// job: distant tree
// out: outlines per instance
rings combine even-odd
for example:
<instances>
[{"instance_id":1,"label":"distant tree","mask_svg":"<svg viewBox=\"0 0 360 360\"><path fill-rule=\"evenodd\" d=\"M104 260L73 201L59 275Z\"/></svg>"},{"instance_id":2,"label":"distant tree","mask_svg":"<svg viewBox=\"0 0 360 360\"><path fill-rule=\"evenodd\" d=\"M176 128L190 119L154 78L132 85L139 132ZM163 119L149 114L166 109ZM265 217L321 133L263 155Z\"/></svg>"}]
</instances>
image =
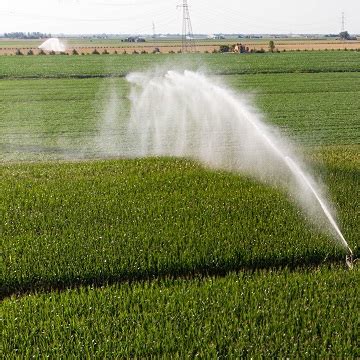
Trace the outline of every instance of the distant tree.
<instances>
[{"instance_id":1,"label":"distant tree","mask_svg":"<svg viewBox=\"0 0 360 360\"><path fill-rule=\"evenodd\" d=\"M270 52L274 52L275 46L275 44L273 40L270 40L269 43L269 50Z\"/></svg>"},{"instance_id":2,"label":"distant tree","mask_svg":"<svg viewBox=\"0 0 360 360\"><path fill-rule=\"evenodd\" d=\"M92 54L98 55L101 54L97 51L96 47L92 52Z\"/></svg>"},{"instance_id":3,"label":"distant tree","mask_svg":"<svg viewBox=\"0 0 360 360\"><path fill-rule=\"evenodd\" d=\"M73 49L72 51L72 55L79 55L79 54L76 49Z\"/></svg>"},{"instance_id":4,"label":"distant tree","mask_svg":"<svg viewBox=\"0 0 360 360\"><path fill-rule=\"evenodd\" d=\"M343 40L356 40L358 39L354 36L352 36L347 32L349 31L343 31L345 32L341 32L339 35L340 39Z\"/></svg>"},{"instance_id":5,"label":"distant tree","mask_svg":"<svg viewBox=\"0 0 360 360\"><path fill-rule=\"evenodd\" d=\"M34 55L34 53L32 49L30 49L27 53L27 55Z\"/></svg>"},{"instance_id":6,"label":"distant tree","mask_svg":"<svg viewBox=\"0 0 360 360\"><path fill-rule=\"evenodd\" d=\"M23 54L20 49L17 49L15 53L17 55L23 55Z\"/></svg>"},{"instance_id":7,"label":"distant tree","mask_svg":"<svg viewBox=\"0 0 360 360\"><path fill-rule=\"evenodd\" d=\"M342 40L350 40L350 33L349 35L348 31L343 31L342 33L341 31L339 35Z\"/></svg>"},{"instance_id":8,"label":"distant tree","mask_svg":"<svg viewBox=\"0 0 360 360\"><path fill-rule=\"evenodd\" d=\"M222 53L226 53L230 51L230 49L229 45L220 45L219 51Z\"/></svg>"},{"instance_id":9,"label":"distant tree","mask_svg":"<svg viewBox=\"0 0 360 360\"><path fill-rule=\"evenodd\" d=\"M11 33L5 33L4 36L5 38L20 39L40 39L44 38L51 37L51 35L38 32L31 32L26 33L22 32L13 32Z\"/></svg>"}]
</instances>

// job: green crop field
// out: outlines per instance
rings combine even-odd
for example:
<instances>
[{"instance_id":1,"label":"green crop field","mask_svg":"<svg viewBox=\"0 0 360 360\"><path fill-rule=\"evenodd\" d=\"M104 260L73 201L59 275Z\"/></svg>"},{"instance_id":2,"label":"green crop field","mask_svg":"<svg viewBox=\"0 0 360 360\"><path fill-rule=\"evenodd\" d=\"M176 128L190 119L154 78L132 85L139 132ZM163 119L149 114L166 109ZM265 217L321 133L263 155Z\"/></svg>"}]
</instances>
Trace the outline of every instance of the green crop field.
<instances>
[{"instance_id":1,"label":"green crop field","mask_svg":"<svg viewBox=\"0 0 360 360\"><path fill-rule=\"evenodd\" d=\"M224 277L212 277L174 280L166 279L96 288L89 287L57 293L30 295L6 301L3 305L5 316L5 353L27 357L99 358L147 358L151 357L180 358L284 358L338 358L357 359L360 355L357 345L360 323L357 314L359 306L358 291L359 271L350 272L336 267L322 267L315 271L257 271L250 273L231 273Z\"/></svg>"},{"instance_id":2,"label":"green crop field","mask_svg":"<svg viewBox=\"0 0 360 360\"><path fill-rule=\"evenodd\" d=\"M53 357L140 358L156 357L175 358L359 358L359 267L356 262L352 271L346 269L344 251L333 238L314 226L282 189L268 186L246 176L206 168L189 159L159 158L124 159L116 153L116 139L120 136L122 120L129 115L129 87L125 74L155 67L200 69L250 98L267 119L302 148L317 177L328 187L330 197L338 213L339 224L355 255L359 257L360 112L360 53L342 51L257 54L246 56L213 54L184 57L177 55L133 55L0 57L0 126L1 288L2 350L5 358ZM110 114L118 119L105 128L110 99L116 99L117 108ZM103 136L113 141L115 148L104 148Z\"/></svg>"},{"instance_id":3,"label":"green crop field","mask_svg":"<svg viewBox=\"0 0 360 360\"><path fill-rule=\"evenodd\" d=\"M247 54L243 56L236 54L199 54L180 57L179 54L158 54L118 55L97 55L69 56L63 55L49 56L0 56L0 79L13 78L58 78L109 77L123 76L132 71L138 71L161 64L182 67L185 63L187 69L206 69L216 74L256 74L279 73L324 73L359 72L360 52L351 51L323 52L290 52L278 54L267 53L263 54Z\"/></svg>"}]
</instances>

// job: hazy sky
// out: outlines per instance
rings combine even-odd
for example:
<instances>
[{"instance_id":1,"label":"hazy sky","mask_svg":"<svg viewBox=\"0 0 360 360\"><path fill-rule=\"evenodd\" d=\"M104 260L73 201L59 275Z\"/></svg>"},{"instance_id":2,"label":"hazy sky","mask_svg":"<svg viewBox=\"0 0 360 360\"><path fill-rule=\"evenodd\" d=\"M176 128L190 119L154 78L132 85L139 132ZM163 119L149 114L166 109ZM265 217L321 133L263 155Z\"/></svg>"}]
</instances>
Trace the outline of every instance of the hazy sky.
<instances>
[{"instance_id":1,"label":"hazy sky","mask_svg":"<svg viewBox=\"0 0 360 360\"><path fill-rule=\"evenodd\" d=\"M29 32L36 31L50 33L115 33L152 34L154 22L156 33L182 33L182 10L176 7L182 0L7 0L0 0L0 33L19 31ZM244 1L238 0L188 0L193 32L209 34L218 33L339 33L341 29L341 12L345 13L345 28L351 33L360 33L360 0L259 0Z\"/></svg>"}]
</instances>

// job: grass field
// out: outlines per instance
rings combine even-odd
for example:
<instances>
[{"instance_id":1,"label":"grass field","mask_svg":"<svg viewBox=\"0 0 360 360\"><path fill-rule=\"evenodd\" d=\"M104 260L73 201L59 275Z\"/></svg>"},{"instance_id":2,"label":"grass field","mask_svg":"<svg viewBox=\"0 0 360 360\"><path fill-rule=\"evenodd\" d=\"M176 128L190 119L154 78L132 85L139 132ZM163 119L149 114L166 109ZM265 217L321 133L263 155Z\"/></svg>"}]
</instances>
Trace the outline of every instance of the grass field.
<instances>
[{"instance_id":1,"label":"grass field","mask_svg":"<svg viewBox=\"0 0 360 360\"><path fill-rule=\"evenodd\" d=\"M356 314L360 304L358 296L359 266L348 272L344 264L344 251L328 236L316 229L283 192L243 176L207 169L187 159L156 158L146 159L103 159L107 152L98 144L110 92L115 91L120 105L116 112L119 119L126 117L129 111L127 73L162 64L207 69L233 88L251 95L268 120L302 146L318 177L328 186L330 195L337 209L342 230L355 254L359 256L359 193L360 91L360 54L353 52L317 52L239 56L211 54L184 59L178 55L102 56L0 57L0 98L1 224L1 307L3 350L6 357L153 357L182 358L187 357L358 358L359 319ZM120 126L115 124L111 131L112 141L119 135Z\"/></svg>"}]
</instances>

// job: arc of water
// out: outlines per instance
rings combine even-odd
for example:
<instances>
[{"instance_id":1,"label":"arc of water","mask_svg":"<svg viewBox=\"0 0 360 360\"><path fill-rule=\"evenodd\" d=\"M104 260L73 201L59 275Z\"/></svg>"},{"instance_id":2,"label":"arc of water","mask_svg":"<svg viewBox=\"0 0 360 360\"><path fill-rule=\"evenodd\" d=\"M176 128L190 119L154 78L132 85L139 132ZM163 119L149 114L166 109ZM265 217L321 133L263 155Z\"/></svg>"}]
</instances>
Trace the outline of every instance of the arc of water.
<instances>
[{"instance_id":1,"label":"arc of water","mask_svg":"<svg viewBox=\"0 0 360 360\"><path fill-rule=\"evenodd\" d=\"M352 256L353 253L332 216L320 197L319 197L317 193L304 173L300 168L290 157L286 156L285 160L287 164L290 169L295 175L298 174L302 180L311 191L320 205L327 218L335 230L344 246L349 252Z\"/></svg>"},{"instance_id":2,"label":"arc of water","mask_svg":"<svg viewBox=\"0 0 360 360\"><path fill-rule=\"evenodd\" d=\"M284 161L289 168L292 173L296 176L300 176L300 178L310 190L318 202L328 220L336 232L345 248L348 250L349 254L353 255L353 253L333 217L326 206L323 201L320 197L305 174L301 169L289 156L285 156L273 143L267 136L262 134L266 141L274 150Z\"/></svg>"},{"instance_id":3,"label":"arc of water","mask_svg":"<svg viewBox=\"0 0 360 360\"><path fill-rule=\"evenodd\" d=\"M332 225L343 245L348 251L350 256L354 256L352 250L348 244L338 226L330 212L312 185L308 178L305 174L300 168L290 157L283 154L276 146L266 134L262 133L258 125L247 117L246 118L256 130L259 134L260 133L266 142L274 151L285 163L293 174L295 176L300 176L300 178L310 190L314 196L321 207L330 224Z\"/></svg>"},{"instance_id":4,"label":"arc of water","mask_svg":"<svg viewBox=\"0 0 360 360\"><path fill-rule=\"evenodd\" d=\"M175 121L175 128L181 126L183 141L180 151L177 150L176 141L170 144L166 151L172 154L177 153L194 156L206 162L207 159L202 152L205 142L215 141L214 148L224 144L220 141L216 144L217 140L222 139L222 133L219 129L218 123L226 129L233 130L233 134L244 131L246 135L242 138L245 142L261 140L260 145L266 147L262 149L264 155L269 151L271 160L277 158L298 182L301 182L321 208L324 215L336 233L340 243L348 252L348 256L352 259L353 253L332 216L326 203L316 188L315 184L311 177L303 171L288 148L289 144L280 137L274 137L267 127L246 105L240 98L226 88L213 83L201 74L190 71L186 71L182 74L176 71L167 71L164 75L152 77L143 76L139 74L133 74L126 77L130 82L140 85L141 90L140 95L135 93L134 101L139 99L152 115L154 103L158 104L160 96L168 96L170 104L173 99L175 105L183 98L183 110L178 117L170 118ZM200 138L202 142L197 152L186 147L186 137L188 133L184 116L185 110L190 112L189 119L195 119L196 125L203 129L204 125L199 123L199 116L204 121L212 121L212 126L207 126L208 131L203 131ZM156 130L162 129L168 136L170 127L166 125L169 120L168 108L155 107L159 113L149 118L145 123L149 126L149 122L153 121ZM198 106L191 97L194 92L201 104L216 110L214 114L206 112L200 116L197 110ZM137 124L140 116L142 120L142 112L138 112L139 106L136 101L134 116ZM217 166L226 165L217 161L217 154L213 151L212 165ZM157 145L161 146L159 152L163 153L163 139L155 139ZM150 134L142 132L141 144L145 143ZM223 107L230 109L222 119L220 115ZM214 99L221 101L221 107L212 106ZM257 169L245 168L251 173L258 175ZM254 130L247 134L246 125L250 126ZM241 140L237 139L236 146L241 147ZM165 121L165 125L160 121L161 117ZM275 164L271 170L276 171ZM239 123L240 120L247 123ZM303 205L305 209L307 204Z\"/></svg>"}]
</instances>

